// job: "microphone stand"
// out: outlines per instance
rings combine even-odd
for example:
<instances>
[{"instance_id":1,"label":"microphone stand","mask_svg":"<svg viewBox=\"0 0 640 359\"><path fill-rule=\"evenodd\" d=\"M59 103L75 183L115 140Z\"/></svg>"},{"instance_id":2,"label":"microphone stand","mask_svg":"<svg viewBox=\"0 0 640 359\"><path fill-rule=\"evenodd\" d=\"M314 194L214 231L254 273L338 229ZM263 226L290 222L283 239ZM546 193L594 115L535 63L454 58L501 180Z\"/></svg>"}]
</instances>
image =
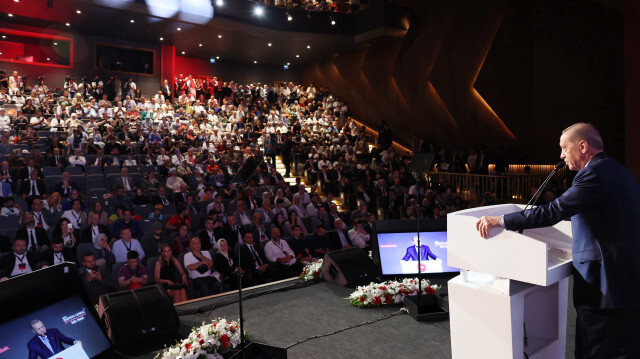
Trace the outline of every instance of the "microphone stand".
<instances>
[{"instance_id":1,"label":"microphone stand","mask_svg":"<svg viewBox=\"0 0 640 359\"><path fill-rule=\"evenodd\" d=\"M238 284L238 304L240 328L241 359L245 359L245 345L243 317L242 294L241 251L241 247L238 247ZM231 183L236 185L235 193L236 205L237 210L239 207L239 193L240 187L239 185L248 180L248 175L246 179L242 178L242 169L246 170L245 166L247 166L250 161L254 161L255 167L248 171L247 172L253 173L258 166L262 163L264 157L260 157L260 161L255 165L254 156L247 158L236 174L232 179ZM237 245L241 246L240 242L238 241Z\"/></svg>"},{"instance_id":2,"label":"microphone stand","mask_svg":"<svg viewBox=\"0 0 640 359\"><path fill-rule=\"evenodd\" d=\"M555 167L545 180L539 187L537 191L527 204L523 210L524 211L528 209L528 207L532 206L537 201L545 187L546 187L551 178L557 173L557 171L565 166L565 162L561 160ZM522 227L519 231L520 234L524 233Z\"/></svg>"}]
</instances>

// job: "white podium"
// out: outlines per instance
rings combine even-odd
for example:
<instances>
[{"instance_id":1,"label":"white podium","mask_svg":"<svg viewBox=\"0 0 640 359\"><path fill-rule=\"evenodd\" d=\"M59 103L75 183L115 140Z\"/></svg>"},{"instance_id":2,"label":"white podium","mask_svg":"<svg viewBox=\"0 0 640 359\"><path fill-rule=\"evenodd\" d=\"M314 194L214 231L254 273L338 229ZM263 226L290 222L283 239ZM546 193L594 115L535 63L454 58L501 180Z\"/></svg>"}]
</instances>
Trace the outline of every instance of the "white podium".
<instances>
[{"instance_id":1,"label":"white podium","mask_svg":"<svg viewBox=\"0 0 640 359\"><path fill-rule=\"evenodd\" d=\"M421 273L438 273L442 272L442 260L439 258L435 260L424 260L420 261ZM418 261L407 261L401 260L402 274L409 274L418 273Z\"/></svg>"},{"instance_id":2,"label":"white podium","mask_svg":"<svg viewBox=\"0 0 640 359\"><path fill-rule=\"evenodd\" d=\"M499 228L491 230L489 239L483 239L474 226L481 216L496 216L522 210L522 205L508 204L466 210L448 214L448 265L461 269L461 275L449 281L449 299L452 351L453 358L564 358L566 342L566 317L568 297L568 277L571 272L571 255L572 239L570 222L561 222L552 227L526 230L521 234Z\"/></svg>"}]
</instances>

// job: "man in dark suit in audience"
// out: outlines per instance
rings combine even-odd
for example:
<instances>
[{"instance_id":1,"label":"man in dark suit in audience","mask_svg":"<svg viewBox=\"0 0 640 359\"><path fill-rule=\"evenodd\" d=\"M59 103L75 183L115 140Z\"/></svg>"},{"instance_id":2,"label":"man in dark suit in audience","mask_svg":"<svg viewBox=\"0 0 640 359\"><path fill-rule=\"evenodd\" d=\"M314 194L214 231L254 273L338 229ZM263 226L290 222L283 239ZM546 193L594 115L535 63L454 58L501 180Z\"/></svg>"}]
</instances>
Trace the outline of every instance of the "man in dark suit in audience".
<instances>
[{"instance_id":1,"label":"man in dark suit in audience","mask_svg":"<svg viewBox=\"0 0 640 359\"><path fill-rule=\"evenodd\" d=\"M40 254L39 262L38 267L50 266L64 262L76 262L76 258L75 252L72 248L64 246L63 239L59 237L52 239L50 247Z\"/></svg>"},{"instance_id":2,"label":"man in dark suit in audience","mask_svg":"<svg viewBox=\"0 0 640 359\"><path fill-rule=\"evenodd\" d=\"M30 203L34 198L38 198L47 197L48 193L45 183L40 179L38 177L38 170L34 169L31 173L28 180L23 180L22 185L21 183L19 194Z\"/></svg>"},{"instance_id":3,"label":"man in dark suit in audience","mask_svg":"<svg viewBox=\"0 0 640 359\"><path fill-rule=\"evenodd\" d=\"M50 246L49 238L47 232L44 228L38 227L37 228L35 219L32 213L27 212L23 216L22 221L23 225L16 231L16 238L24 238L27 242L27 249L31 252L38 253Z\"/></svg>"},{"instance_id":4,"label":"man in dark suit in audience","mask_svg":"<svg viewBox=\"0 0 640 359\"><path fill-rule=\"evenodd\" d=\"M188 185L184 184L180 186L180 192L178 192L174 193L174 203L179 204L177 203L186 202L187 198L189 195L189 190Z\"/></svg>"},{"instance_id":5,"label":"man in dark suit in audience","mask_svg":"<svg viewBox=\"0 0 640 359\"><path fill-rule=\"evenodd\" d=\"M239 246L236 252L237 254L239 251L240 264L247 278L253 285L262 284L266 281L275 278L275 268L271 268L259 244L254 242L253 233L249 232L243 236L244 244Z\"/></svg>"},{"instance_id":6,"label":"man in dark suit in audience","mask_svg":"<svg viewBox=\"0 0 640 359\"><path fill-rule=\"evenodd\" d=\"M62 174L62 180L57 184L55 188L55 192L58 192L61 196L66 198L70 196L72 190L80 188L78 186L74 181L70 180L70 176L69 172L64 171Z\"/></svg>"},{"instance_id":7,"label":"man in dark suit in audience","mask_svg":"<svg viewBox=\"0 0 640 359\"><path fill-rule=\"evenodd\" d=\"M54 167L63 168L69 165L69 163L65 156L60 155L60 149L58 148L54 148L51 155L47 157L47 166L50 167Z\"/></svg>"},{"instance_id":8,"label":"man in dark suit in audience","mask_svg":"<svg viewBox=\"0 0 640 359\"><path fill-rule=\"evenodd\" d=\"M239 236L243 238L246 234L243 226L237 225L236 217L232 216L227 216L227 223L222 228L222 238L225 238L228 242L230 247L235 247L239 240Z\"/></svg>"},{"instance_id":9,"label":"man in dark suit in audience","mask_svg":"<svg viewBox=\"0 0 640 359\"><path fill-rule=\"evenodd\" d=\"M84 243L90 243L94 242L94 237L97 237L101 233L106 234L108 238L111 238L110 233L108 227L99 223L99 214L91 212L88 218L88 225L83 228L80 232L79 242Z\"/></svg>"},{"instance_id":10,"label":"man in dark suit in audience","mask_svg":"<svg viewBox=\"0 0 640 359\"><path fill-rule=\"evenodd\" d=\"M42 171L38 168L36 166L35 161L33 157L28 157L26 161L26 165L20 169L20 179L25 179L30 178L31 174L35 169L36 173L36 178L44 178Z\"/></svg>"},{"instance_id":11,"label":"man in dark suit in audience","mask_svg":"<svg viewBox=\"0 0 640 359\"><path fill-rule=\"evenodd\" d=\"M36 267L38 259L38 255L35 253L27 250L27 239L20 237L16 237L12 246L12 252L4 254L0 258L0 281L3 281L15 276L32 272Z\"/></svg>"},{"instance_id":12,"label":"man in dark suit in audience","mask_svg":"<svg viewBox=\"0 0 640 359\"><path fill-rule=\"evenodd\" d=\"M155 195L152 196L152 203L155 205L159 204L166 205L167 205L174 202L173 201L166 193L166 187L162 185L158 187L158 188Z\"/></svg>"},{"instance_id":13,"label":"man in dark suit in audience","mask_svg":"<svg viewBox=\"0 0 640 359\"><path fill-rule=\"evenodd\" d=\"M335 231L331 231L327 232L329 234L329 238L332 250L334 250L353 247L353 245L349 237L347 227L341 218L337 218L334 223Z\"/></svg>"}]
</instances>

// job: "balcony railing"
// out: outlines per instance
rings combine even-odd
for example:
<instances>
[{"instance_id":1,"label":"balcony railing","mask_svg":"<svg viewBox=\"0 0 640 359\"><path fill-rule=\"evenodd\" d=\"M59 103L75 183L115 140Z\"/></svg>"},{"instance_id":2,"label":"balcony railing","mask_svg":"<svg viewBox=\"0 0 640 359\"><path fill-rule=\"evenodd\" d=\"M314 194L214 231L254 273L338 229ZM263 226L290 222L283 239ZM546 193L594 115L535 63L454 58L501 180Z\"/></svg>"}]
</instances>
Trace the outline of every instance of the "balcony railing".
<instances>
[{"instance_id":1,"label":"balcony railing","mask_svg":"<svg viewBox=\"0 0 640 359\"><path fill-rule=\"evenodd\" d=\"M543 175L533 174L515 174L493 175L464 174L460 173L437 172L428 172L429 179L432 184L438 184L453 188L462 199L466 201L475 201L480 202L483 194L490 193L493 199L498 202L521 203L526 203L531 194L531 188L535 187L541 183L543 179Z\"/></svg>"}]
</instances>

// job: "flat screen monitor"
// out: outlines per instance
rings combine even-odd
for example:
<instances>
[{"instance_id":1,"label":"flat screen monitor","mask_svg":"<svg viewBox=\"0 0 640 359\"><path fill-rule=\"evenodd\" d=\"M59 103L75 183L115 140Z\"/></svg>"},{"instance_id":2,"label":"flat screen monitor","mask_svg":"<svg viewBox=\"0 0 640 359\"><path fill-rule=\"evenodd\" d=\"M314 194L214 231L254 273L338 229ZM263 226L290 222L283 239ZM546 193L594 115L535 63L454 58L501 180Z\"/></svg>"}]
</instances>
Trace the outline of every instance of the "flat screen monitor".
<instances>
[{"instance_id":1,"label":"flat screen monitor","mask_svg":"<svg viewBox=\"0 0 640 359\"><path fill-rule=\"evenodd\" d=\"M94 318L91 311L79 296L73 296L0 324L0 358L72 358L76 359L93 358L101 354L111 348L111 344Z\"/></svg>"},{"instance_id":2,"label":"flat screen monitor","mask_svg":"<svg viewBox=\"0 0 640 359\"><path fill-rule=\"evenodd\" d=\"M375 229L372 244L372 251L373 259L379 266L380 271L384 277L392 277L415 275L419 272L432 276L445 275L449 273L458 273L459 269L448 265L447 254L447 242L446 219L422 220L419 222L411 220L388 220L375 222ZM418 262L418 252L421 256Z\"/></svg>"}]
</instances>

